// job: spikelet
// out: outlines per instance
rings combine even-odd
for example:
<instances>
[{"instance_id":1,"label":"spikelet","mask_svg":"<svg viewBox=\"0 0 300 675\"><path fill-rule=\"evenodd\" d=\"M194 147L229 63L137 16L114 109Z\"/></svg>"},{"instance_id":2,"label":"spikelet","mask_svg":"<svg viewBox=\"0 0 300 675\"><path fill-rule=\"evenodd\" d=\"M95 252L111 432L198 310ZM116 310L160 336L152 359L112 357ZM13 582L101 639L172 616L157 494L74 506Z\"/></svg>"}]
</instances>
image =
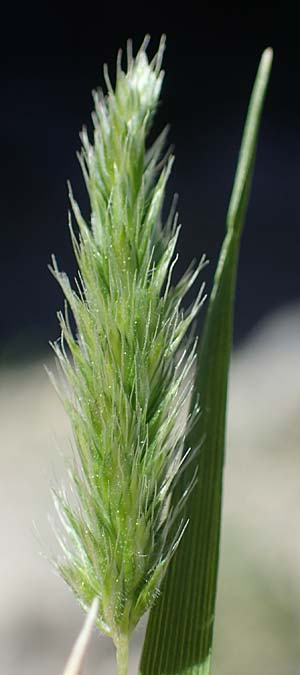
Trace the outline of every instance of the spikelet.
<instances>
[{"instance_id":1,"label":"spikelet","mask_svg":"<svg viewBox=\"0 0 300 675\"><path fill-rule=\"evenodd\" d=\"M77 225L76 234L70 222L72 242L78 265L78 274L74 289L53 258L52 271L61 286L76 326L76 334L71 330L67 312L59 314L61 337L53 346L64 376L64 403L71 422L77 456L71 474L75 502L61 493L57 498L65 535L60 537L65 556L58 564L61 574L86 610L96 595L99 602L97 625L119 645L129 636L140 618L155 600L168 564L185 526L180 513L185 497L181 497L177 508L170 510L170 496L180 471L184 470L189 454L185 444L186 422L182 413L192 392L195 344L187 334L203 300L203 286L193 304L185 313L182 308L183 297L194 282L206 261L189 269L179 283L173 286L171 279L179 230L174 208L164 226L161 216L166 186L174 158L165 152L166 130L146 151L146 140L158 102L163 78L161 67L164 38L154 59L149 63L146 54L147 38L134 59L129 44L127 70L123 71L119 55L115 91L105 70L108 94L94 93L93 142L89 140L86 130L81 133L82 150L79 158L90 201L90 223L85 221L70 189L70 200Z\"/></svg>"}]
</instances>

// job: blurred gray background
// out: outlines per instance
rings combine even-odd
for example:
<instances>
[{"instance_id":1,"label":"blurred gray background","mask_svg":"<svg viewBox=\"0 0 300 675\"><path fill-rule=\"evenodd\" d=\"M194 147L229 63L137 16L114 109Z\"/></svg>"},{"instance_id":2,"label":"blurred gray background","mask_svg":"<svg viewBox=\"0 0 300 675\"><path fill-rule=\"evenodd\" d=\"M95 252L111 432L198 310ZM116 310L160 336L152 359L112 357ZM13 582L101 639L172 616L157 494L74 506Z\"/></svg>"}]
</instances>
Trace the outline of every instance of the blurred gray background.
<instances>
[{"instance_id":1,"label":"blurred gray background","mask_svg":"<svg viewBox=\"0 0 300 675\"><path fill-rule=\"evenodd\" d=\"M300 663L299 617L300 597L300 541L299 536L300 488L299 417L300 383L298 375L300 366L300 305L292 305L265 319L235 353L231 371L222 545L215 642L214 672L220 675L254 675L298 675ZM55 516L48 486L61 483L66 473L60 451L70 451L70 431L61 405L44 371L42 361L37 363L1 369L0 392L1 466L0 482L1 544L0 567L0 672L7 675L61 675L63 666L83 620L82 614L69 590L54 572L45 556L55 553L56 545L49 520ZM113 648L110 641L95 634L86 667L86 675L115 672ZM143 628L138 628L132 651L132 674L137 672L137 663Z\"/></svg>"},{"instance_id":2,"label":"blurred gray background","mask_svg":"<svg viewBox=\"0 0 300 675\"><path fill-rule=\"evenodd\" d=\"M185 10L142 19L133 14L91 2L79 10L66 4L3 11L1 51L1 225L0 436L0 506L2 534L0 564L0 672L6 675L59 675L83 620L80 610L42 552L55 552L55 541L48 518L54 515L48 485L61 481L65 471L61 454L72 447L67 421L42 365L53 366L48 341L59 336L55 313L62 305L62 296L46 267L54 250L60 266L72 276L76 271L68 235L66 179L70 178L78 201L88 215L88 204L75 155L79 147L78 133L84 123L90 128L91 90L103 83L102 64L106 61L112 74L117 51L131 36L137 49L147 31L152 35L150 54L155 52L161 32L167 32L166 73L161 105L153 135L167 122L171 123L170 142L175 143L176 165L170 182L168 201L174 191L180 192L179 209L183 226L179 243L180 257L175 274L180 275L193 257L205 251L212 264L205 272L209 288L224 229L224 222L249 95L262 49L270 44L275 48L274 68L264 114L251 201L241 253L235 316L235 352L231 372L221 565L216 626L214 672L220 675L295 675L300 672L300 479L299 426L300 392L299 216L300 98L299 90L300 54L295 17L277 8ZM114 672L113 650L109 642L94 635L85 675ZM137 670L138 651L144 629L139 628L132 652L132 674Z\"/></svg>"}]
</instances>

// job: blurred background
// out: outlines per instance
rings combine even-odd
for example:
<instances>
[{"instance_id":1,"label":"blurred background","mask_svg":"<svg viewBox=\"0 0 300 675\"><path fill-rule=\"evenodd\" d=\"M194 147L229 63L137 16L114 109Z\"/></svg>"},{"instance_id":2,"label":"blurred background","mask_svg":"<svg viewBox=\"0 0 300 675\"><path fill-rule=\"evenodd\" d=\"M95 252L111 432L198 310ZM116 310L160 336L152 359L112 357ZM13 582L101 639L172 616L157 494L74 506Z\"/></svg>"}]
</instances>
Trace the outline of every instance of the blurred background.
<instances>
[{"instance_id":1,"label":"blurred background","mask_svg":"<svg viewBox=\"0 0 300 675\"><path fill-rule=\"evenodd\" d=\"M138 11L90 2L76 8L68 2L35 8L7 6L2 16L0 139L1 242L0 419L1 466L0 477L1 548L0 565L0 672L9 675L59 674L83 618L71 596L38 551L52 551L53 539L47 517L53 512L48 484L62 479L61 451L70 448L70 434L64 414L42 366L52 364L48 341L58 337L56 311L63 305L60 291L47 269L52 251L71 278L76 272L67 225L67 179L71 180L76 198L88 216L88 203L76 158L83 123L90 129L91 90L103 84L102 65L106 61L113 80L117 50L131 37L137 50L146 32L151 33L150 54L155 53L161 33L167 33L166 71L161 108L155 122L154 134L170 121L170 142L175 145L176 165L169 185L168 202L175 191L179 193L179 209L183 226L179 243L180 255L176 273L180 275L192 258L205 252L212 263L205 273L209 289L221 241L248 100L261 52L269 44L275 49L274 65L263 118L250 206L241 251L235 315L235 350L231 376L223 536L215 648L215 673L232 674L296 675L300 670L300 481L299 424L300 306L299 302L300 54L296 17L281 8L183 8L164 14L142 4ZM110 646L104 639L93 644L86 673L107 672L113 655ZM133 670L138 655L133 651Z\"/></svg>"}]
</instances>

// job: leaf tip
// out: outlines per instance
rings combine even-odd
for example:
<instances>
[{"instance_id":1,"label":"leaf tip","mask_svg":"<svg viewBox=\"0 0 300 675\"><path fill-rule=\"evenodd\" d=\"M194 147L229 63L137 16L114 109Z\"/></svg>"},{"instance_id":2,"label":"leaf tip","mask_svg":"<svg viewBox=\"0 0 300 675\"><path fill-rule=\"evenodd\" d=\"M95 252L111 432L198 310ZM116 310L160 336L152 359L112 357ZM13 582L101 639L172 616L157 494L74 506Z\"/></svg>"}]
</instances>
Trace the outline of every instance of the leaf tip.
<instances>
[{"instance_id":1,"label":"leaf tip","mask_svg":"<svg viewBox=\"0 0 300 675\"><path fill-rule=\"evenodd\" d=\"M265 70L268 71L269 71L272 65L274 53L272 48L271 47L267 47L263 52L262 57L262 64Z\"/></svg>"}]
</instances>

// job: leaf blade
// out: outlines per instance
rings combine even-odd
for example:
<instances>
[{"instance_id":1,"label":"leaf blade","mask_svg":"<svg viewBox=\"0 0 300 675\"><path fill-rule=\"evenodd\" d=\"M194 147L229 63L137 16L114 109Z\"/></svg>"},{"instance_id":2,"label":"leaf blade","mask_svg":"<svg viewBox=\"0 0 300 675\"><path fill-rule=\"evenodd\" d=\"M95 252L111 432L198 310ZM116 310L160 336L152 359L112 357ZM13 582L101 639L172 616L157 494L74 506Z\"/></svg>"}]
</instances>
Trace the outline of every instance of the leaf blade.
<instances>
[{"instance_id":1,"label":"leaf blade","mask_svg":"<svg viewBox=\"0 0 300 675\"><path fill-rule=\"evenodd\" d=\"M226 415L228 373L232 341L233 310L240 237L242 232L250 190L260 121L272 62L272 50L266 49L262 56L250 101L227 219L227 231L220 254L198 356L196 391L200 392L202 413L188 440L188 445L196 446L206 433L205 445L198 458L198 482L188 501L186 514L190 521L188 529L167 573L159 601L150 614L140 667L140 675L209 675L211 671L211 659L219 550ZM188 481L195 467L191 466L188 473L182 480ZM175 493L175 499L180 491L181 485Z\"/></svg>"}]
</instances>

